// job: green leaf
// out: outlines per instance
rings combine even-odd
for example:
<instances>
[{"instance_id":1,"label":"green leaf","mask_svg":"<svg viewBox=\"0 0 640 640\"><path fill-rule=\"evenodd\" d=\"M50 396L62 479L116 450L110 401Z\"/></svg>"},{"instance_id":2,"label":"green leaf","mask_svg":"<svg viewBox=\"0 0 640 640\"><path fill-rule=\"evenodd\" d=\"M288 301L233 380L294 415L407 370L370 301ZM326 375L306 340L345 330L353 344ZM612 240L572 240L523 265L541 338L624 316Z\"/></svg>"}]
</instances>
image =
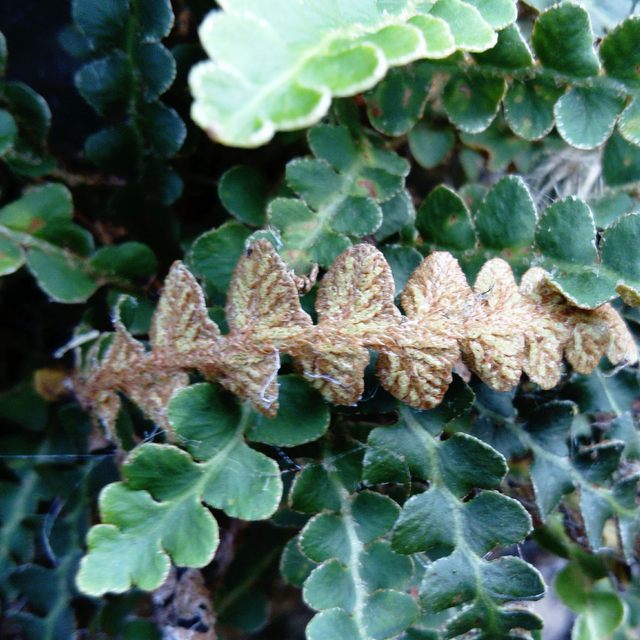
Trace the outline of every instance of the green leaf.
<instances>
[{"instance_id":1,"label":"green leaf","mask_svg":"<svg viewBox=\"0 0 640 640\"><path fill-rule=\"evenodd\" d=\"M255 589L249 589L244 591L239 598L229 604L218 616L218 620L221 625L230 626L248 633L255 633L264 627L269 622L270 604L264 594Z\"/></svg>"},{"instance_id":2,"label":"green leaf","mask_svg":"<svg viewBox=\"0 0 640 640\"><path fill-rule=\"evenodd\" d=\"M571 492L575 487L574 479L567 465L567 459L569 452L567 441L574 414L574 407L569 403L555 402L544 406L533 414L525 428L535 449L536 456L531 469L531 476L537 504L542 517L546 518L559 503L564 494Z\"/></svg>"},{"instance_id":3,"label":"green leaf","mask_svg":"<svg viewBox=\"0 0 640 640\"><path fill-rule=\"evenodd\" d=\"M89 136L85 141L84 151L87 158L93 163L104 170L119 173L126 173L136 169L136 159L141 142L135 129L128 123L122 123L111 127L103 129Z\"/></svg>"},{"instance_id":4,"label":"green leaf","mask_svg":"<svg viewBox=\"0 0 640 640\"><path fill-rule=\"evenodd\" d=\"M496 44L496 34L487 19L503 26L516 18L513 3L504 1L477 4L482 10L460 0L439 0L435 3L415 3L408 0L397 0L392 3L339 3L329 12L321 0L313 0L294 7L282 0L266 6L253 0L242 0L238 2L222 2L222 11L211 11L200 27L201 41L211 60L195 65L188 80L195 99L192 110L193 119L212 136L225 144L248 147L257 146L270 140L276 131L303 128L313 124L326 114L333 96L350 96L371 88L385 76L389 68L425 58L435 59L449 56L457 49L482 51Z\"/></svg>"},{"instance_id":5,"label":"green leaf","mask_svg":"<svg viewBox=\"0 0 640 640\"><path fill-rule=\"evenodd\" d=\"M623 192L610 192L596 198L592 199L588 202L598 228L605 228L615 222L624 214L631 213L635 206L634 200L627 194Z\"/></svg>"},{"instance_id":6,"label":"green leaf","mask_svg":"<svg viewBox=\"0 0 640 640\"><path fill-rule=\"evenodd\" d=\"M248 447L242 439L242 433L248 427L251 413L249 408L245 408L242 416L224 403L217 388L207 384L198 384L176 393L169 406L169 418L178 438L195 459L205 461L206 471L206 481L203 486L204 500L213 507L223 509L228 515L249 520L268 518L277 507L282 491L282 483L277 465L274 461Z\"/></svg>"},{"instance_id":7,"label":"green leaf","mask_svg":"<svg viewBox=\"0 0 640 640\"><path fill-rule=\"evenodd\" d=\"M45 99L26 84L19 82L3 82L3 96L21 131L21 138L24 143L24 138L28 136L30 142L24 146L42 155L51 124L51 112Z\"/></svg>"},{"instance_id":8,"label":"green leaf","mask_svg":"<svg viewBox=\"0 0 640 640\"><path fill-rule=\"evenodd\" d=\"M235 222L228 222L216 229L205 233L196 240L191 248L188 259L189 265L195 274L205 279L209 286L223 293L227 289L237 262L245 247L245 242L251 232L245 227Z\"/></svg>"},{"instance_id":9,"label":"green leaf","mask_svg":"<svg viewBox=\"0 0 640 640\"><path fill-rule=\"evenodd\" d=\"M460 0L438 0L432 10L432 14L444 20L448 23L454 38L456 46L460 49L475 52L483 51L495 45L497 38L485 16L473 4L480 6L489 4L481 1L468 3Z\"/></svg>"},{"instance_id":10,"label":"green leaf","mask_svg":"<svg viewBox=\"0 0 640 640\"><path fill-rule=\"evenodd\" d=\"M48 253L38 248L31 248L28 253L26 263L30 271L35 278L40 288L54 301L66 303L78 303L86 301L95 291L98 287L96 280L86 272L84 264L72 255L63 253Z\"/></svg>"},{"instance_id":11,"label":"green leaf","mask_svg":"<svg viewBox=\"0 0 640 640\"><path fill-rule=\"evenodd\" d=\"M0 109L0 157L4 156L13 146L18 134L18 128L14 118L11 114L3 109Z\"/></svg>"},{"instance_id":12,"label":"green leaf","mask_svg":"<svg viewBox=\"0 0 640 640\"><path fill-rule=\"evenodd\" d=\"M625 1L621 2L618 0L573 0L582 6L588 11L595 34L600 37L613 29L616 25L627 17L631 11L633 2L628 3ZM555 4L557 0L525 0L528 5L532 6L541 11Z\"/></svg>"},{"instance_id":13,"label":"green leaf","mask_svg":"<svg viewBox=\"0 0 640 640\"><path fill-rule=\"evenodd\" d=\"M371 123L377 130L386 135L397 136L407 133L417 122L422 116L431 82L431 71L419 64L402 69L392 69L381 83L365 95L368 116Z\"/></svg>"},{"instance_id":14,"label":"green leaf","mask_svg":"<svg viewBox=\"0 0 640 640\"><path fill-rule=\"evenodd\" d=\"M374 237L378 241L382 241L399 232L406 226L411 224L415 218L415 209L410 195L406 190L401 191L392 198L381 204L383 219L382 223L376 232Z\"/></svg>"},{"instance_id":15,"label":"green leaf","mask_svg":"<svg viewBox=\"0 0 640 640\"><path fill-rule=\"evenodd\" d=\"M292 506L307 511L324 510L308 522L299 536L299 547L306 557L319 564L304 582L303 597L310 606L320 612L307 627L307 637L353 637L362 640L377 638L384 639L394 637L403 631L417 618L418 609L412 597L401 591L408 585L413 573L413 561L394 552L382 537L393 527L399 508L390 498L368 491L351 494L359 478L360 466L352 453L335 456L335 462L325 467L311 466L304 469L296 479L292 495ZM320 633L338 633L353 635L319 636Z\"/></svg>"},{"instance_id":16,"label":"green leaf","mask_svg":"<svg viewBox=\"0 0 640 640\"><path fill-rule=\"evenodd\" d=\"M640 240L640 213L626 215L620 218L604 232L601 245L602 264L607 271L613 272L613 276L616 280L615 291L622 297L624 301L633 306L638 306L640 302L640 257L634 248Z\"/></svg>"},{"instance_id":17,"label":"green leaf","mask_svg":"<svg viewBox=\"0 0 640 640\"><path fill-rule=\"evenodd\" d=\"M58 184L46 184L40 187L26 191L22 197L0 209L0 243L3 254L0 260L0 270L5 274L13 272L25 262L41 288L55 301L70 303L84 302L101 285L111 280L118 281L121 287L124 281L140 278L147 278L155 272L156 262L155 256L147 246L134 242L102 248L93 255L93 238L89 232L72 222L73 206L70 193L66 187Z\"/></svg>"},{"instance_id":18,"label":"green leaf","mask_svg":"<svg viewBox=\"0 0 640 640\"><path fill-rule=\"evenodd\" d=\"M572 640L599 640L605 637L619 627L623 620L624 614L624 606L618 595L611 593L593 593L589 599L590 607L580 614L575 621L572 633Z\"/></svg>"},{"instance_id":19,"label":"green leaf","mask_svg":"<svg viewBox=\"0 0 640 640\"><path fill-rule=\"evenodd\" d=\"M512 0L465 0L466 3L476 7L478 9L484 20L497 30L508 28L517 19L517 10L516 3Z\"/></svg>"},{"instance_id":20,"label":"green leaf","mask_svg":"<svg viewBox=\"0 0 640 640\"><path fill-rule=\"evenodd\" d=\"M6 40L5 36L0 31L0 77L2 77L6 74L6 70L8 58L8 54Z\"/></svg>"},{"instance_id":21,"label":"green leaf","mask_svg":"<svg viewBox=\"0 0 640 640\"><path fill-rule=\"evenodd\" d=\"M269 190L268 184L263 174L253 167L246 165L237 165L228 170L221 176L218 186L218 195L223 205L229 213L243 223L258 227L263 226L266 220L267 199Z\"/></svg>"},{"instance_id":22,"label":"green leaf","mask_svg":"<svg viewBox=\"0 0 640 640\"><path fill-rule=\"evenodd\" d=\"M428 123L424 122L419 124L410 131L408 135L409 146L412 154L416 162L420 165L428 169L436 167L443 162L454 146L455 138L453 132L448 128L437 128Z\"/></svg>"},{"instance_id":23,"label":"green leaf","mask_svg":"<svg viewBox=\"0 0 640 640\"><path fill-rule=\"evenodd\" d=\"M278 377L279 395L279 409L276 417L269 418L252 410L247 431L247 438L254 441L281 446L295 446L316 440L324 434L329 426L330 416L329 411L320 393L309 385L301 376L293 375L287 375Z\"/></svg>"},{"instance_id":24,"label":"green leaf","mask_svg":"<svg viewBox=\"0 0 640 640\"><path fill-rule=\"evenodd\" d=\"M539 140L548 134L553 128L555 123L554 116L554 106L563 91L553 84L533 81L524 82L514 81L510 87L504 101L504 111L506 122L514 133L523 138L530 141Z\"/></svg>"},{"instance_id":25,"label":"green leaf","mask_svg":"<svg viewBox=\"0 0 640 640\"><path fill-rule=\"evenodd\" d=\"M117 51L103 58L92 61L81 68L75 76L75 83L78 90L86 102L90 104L99 115L108 116L124 111L128 103L133 79L132 69L129 61L123 52Z\"/></svg>"},{"instance_id":26,"label":"green leaf","mask_svg":"<svg viewBox=\"0 0 640 640\"><path fill-rule=\"evenodd\" d=\"M173 25L174 18L170 0L132 0L132 2L137 21L137 25L144 40L150 41L159 40L168 36Z\"/></svg>"},{"instance_id":27,"label":"green leaf","mask_svg":"<svg viewBox=\"0 0 640 640\"><path fill-rule=\"evenodd\" d=\"M283 245L280 253L297 272L306 272L314 262L326 268L351 243L351 239L374 234L383 224L383 205L407 207L407 202L392 202L393 198L404 193L404 179L409 169L408 163L393 152L384 149L380 140L373 136L366 137L358 132L351 134L345 126L318 125L309 132L309 144L316 158L296 158L287 165L286 177L288 185L301 198L277 198L270 203L268 209L269 222L280 232Z\"/></svg>"},{"instance_id":28,"label":"green leaf","mask_svg":"<svg viewBox=\"0 0 640 640\"><path fill-rule=\"evenodd\" d=\"M166 578L170 569L169 552L182 566L203 566L209 562L218 543L217 526L212 516L193 497L156 502L147 491L132 491L122 483L115 483L108 486L101 494L100 504L102 524L94 526L90 531L87 541L89 551L83 560L76 581L80 590L90 595L101 595L108 591L119 593L126 591L134 584L143 589L150 590L160 585ZM174 454L161 454L160 444L138 449L138 456L151 457L152 446L158 472L184 475L182 455L177 449L164 449Z\"/></svg>"},{"instance_id":29,"label":"green leaf","mask_svg":"<svg viewBox=\"0 0 640 640\"><path fill-rule=\"evenodd\" d=\"M609 32L601 43L599 51L605 70L609 76L620 80L633 89L640 89L640 78L638 78L637 68L640 63L640 53L637 48L637 43L640 36L640 17L636 16L627 19Z\"/></svg>"},{"instance_id":30,"label":"green leaf","mask_svg":"<svg viewBox=\"0 0 640 640\"><path fill-rule=\"evenodd\" d=\"M463 250L475 248L476 238L469 210L460 196L445 185L440 185L431 191L418 210L416 221L416 227L425 240L432 242L439 247L454 250Z\"/></svg>"},{"instance_id":31,"label":"green leaf","mask_svg":"<svg viewBox=\"0 0 640 640\"><path fill-rule=\"evenodd\" d=\"M0 209L0 224L14 230L33 234L50 225L71 220L73 210L72 195L64 185L50 183L40 187L29 189L18 199Z\"/></svg>"},{"instance_id":32,"label":"green leaf","mask_svg":"<svg viewBox=\"0 0 640 640\"><path fill-rule=\"evenodd\" d=\"M186 126L175 110L159 102L154 102L144 106L140 113L140 128L148 143L159 157L168 158L175 155L182 145L186 137Z\"/></svg>"},{"instance_id":33,"label":"green leaf","mask_svg":"<svg viewBox=\"0 0 640 640\"><path fill-rule=\"evenodd\" d=\"M571 431L576 409L572 402L552 401L540 406L533 411L524 425L517 423L511 419L499 419L494 412L492 418L501 434L495 443L506 454L522 458L529 450L533 457L530 472L537 505L541 518L545 519L556 507L564 495L578 489L580 493L579 503L589 545L594 552L603 547L603 530L610 517L617 517L620 528L626 532L622 539L622 546L627 559L633 556L632 541L640 530L640 517L633 501L638 481L638 475L629 476L622 481L614 482L613 477L618 471L624 446L623 442L610 440L583 447L576 451L570 450L568 442L572 435Z\"/></svg>"},{"instance_id":34,"label":"green leaf","mask_svg":"<svg viewBox=\"0 0 640 640\"><path fill-rule=\"evenodd\" d=\"M506 176L497 182L483 199L472 222L466 205L460 195L441 185L431 192L418 211L416 226L425 240L433 244L433 248L461 252L460 259L468 276L473 277L482 261L493 254L506 259L518 273L533 265L543 266L547 273L546 277L573 305L586 309L593 309L619 296L632 306L640 304L640 266L631 247L640 241L640 214L619 215L599 238L592 212L586 203L574 197L559 200L544 211L539 220L532 198L522 179L516 176ZM633 205L633 200L623 197L617 206ZM476 248L476 235L480 244Z\"/></svg>"},{"instance_id":35,"label":"green leaf","mask_svg":"<svg viewBox=\"0 0 640 640\"><path fill-rule=\"evenodd\" d=\"M24 607L22 611L6 616L9 623L21 627L27 638L41 638L45 640L55 640L66 637L73 637L77 632L76 621L69 601L76 595L70 585L70 580L78 558L78 552L74 551L57 560L57 566L51 569L32 563L23 565L10 576L9 583L13 589L17 589L31 611Z\"/></svg>"},{"instance_id":36,"label":"green leaf","mask_svg":"<svg viewBox=\"0 0 640 640\"><path fill-rule=\"evenodd\" d=\"M603 175L606 182L609 186L619 186L640 181L640 148L626 140L619 133L614 133L606 144L603 157Z\"/></svg>"},{"instance_id":37,"label":"green leaf","mask_svg":"<svg viewBox=\"0 0 640 640\"><path fill-rule=\"evenodd\" d=\"M311 572L317 565L311 561L300 551L297 538L293 538L288 541L283 550L280 562L280 574L288 584L301 588L304 582L309 576Z\"/></svg>"},{"instance_id":38,"label":"green leaf","mask_svg":"<svg viewBox=\"0 0 640 640\"><path fill-rule=\"evenodd\" d=\"M105 247L97 251L91 259L91 266L99 272L113 276L119 276L130 279L137 279L148 278L155 273L157 264L155 255L147 245L136 242L127 242L122 244Z\"/></svg>"},{"instance_id":39,"label":"green leaf","mask_svg":"<svg viewBox=\"0 0 640 640\"><path fill-rule=\"evenodd\" d=\"M392 270L395 286L396 295L402 292L407 281L410 276L423 260L423 256L413 247L407 247L399 245L393 245L387 244L380 248Z\"/></svg>"},{"instance_id":40,"label":"green leaf","mask_svg":"<svg viewBox=\"0 0 640 640\"><path fill-rule=\"evenodd\" d=\"M244 442L243 433L248 424L249 411L227 403L218 389L208 384L198 384L178 391L172 398L168 413L177 441L183 443L188 453L172 445L144 444L135 449L123 468L125 482L111 484L101 493L100 506L102 523L93 527L88 536L88 554L83 558L76 581L82 592L92 595L127 591L133 584L148 590L158 587L165 579L172 559L178 566L200 567L209 563L218 544L218 527L211 514L202 503L224 510L229 516L247 519L266 519L276 510L282 491L282 483L277 463L248 447Z\"/></svg>"},{"instance_id":41,"label":"green leaf","mask_svg":"<svg viewBox=\"0 0 640 640\"><path fill-rule=\"evenodd\" d=\"M484 65L493 66L508 69L517 69L529 67L534 64L532 54L517 25L512 23L498 34L498 42L494 47L482 53L476 53L473 57L480 63Z\"/></svg>"},{"instance_id":42,"label":"green leaf","mask_svg":"<svg viewBox=\"0 0 640 640\"><path fill-rule=\"evenodd\" d=\"M573 196L555 203L546 209L541 216L536 232L536 244L545 259L545 266L551 275L552 282L570 299L593 308L612 298L615 282L605 274L600 274L595 264L598 255L595 243L596 231L593 216L587 204Z\"/></svg>"},{"instance_id":43,"label":"green leaf","mask_svg":"<svg viewBox=\"0 0 640 640\"><path fill-rule=\"evenodd\" d=\"M498 250L508 248L525 248L532 245L537 218L535 206L527 187L521 178L514 176L506 176L498 181L491 189L482 203L476 215L475 223L479 239L484 246Z\"/></svg>"},{"instance_id":44,"label":"green leaf","mask_svg":"<svg viewBox=\"0 0 640 640\"><path fill-rule=\"evenodd\" d=\"M154 102L169 89L176 76L176 61L170 51L162 45L156 42L143 42L138 45L134 54L135 64L139 69L144 99L148 102Z\"/></svg>"},{"instance_id":45,"label":"green leaf","mask_svg":"<svg viewBox=\"0 0 640 640\"><path fill-rule=\"evenodd\" d=\"M631 411L635 399L640 392L637 375L634 371L622 370L612 377L598 368L590 376L580 375L573 375L567 389L567 398L577 403L582 413L607 413L619 416Z\"/></svg>"},{"instance_id":46,"label":"green leaf","mask_svg":"<svg viewBox=\"0 0 640 640\"><path fill-rule=\"evenodd\" d=\"M368 636L376 640L383 640L395 637L409 626L418 616L419 611L416 602L410 595L391 590L379 590L370 595L365 602L363 614L365 621L365 628Z\"/></svg>"},{"instance_id":47,"label":"green leaf","mask_svg":"<svg viewBox=\"0 0 640 640\"><path fill-rule=\"evenodd\" d=\"M619 122L619 131L624 138L635 145L640 146L640 99L634 98L632 102L626 107L621 116Z\"/></svg>"},{"instance_id":48,"label":"green leaf","mask_svg":"<svg viewBox=\"0 0 640 640\"><path fill-rule=\"evenodd\" d=\"M580 149L593 149L604 143L612 133L617 119L624 105L623 99L615 92L600 88L588 88L572 87L555 103L554 112L557 129L564 140L573 146Z\"/></svg>"},{"instance_id":49,"label":"green leaf","mask_svg":"<svg viewBox=\"0 0 640 640\"><path fill-rule=\"evenodd\" d=\"M572 640L597 640L609 636L622 622L624 614L624 604L618 595L608 591L600 590L584 573L578 562L572 560L557 575L555 581L555 589L561 600L575 612L579 614L574 624L572 635Z\"/></svg>"},{"instance_id":50,"label":"green leaf","mask_svg":"<svg viewBox=\"0 0 640 640\"><path fill-rule=\"evenodd\" d=\"M499 115L487 130L477 134L470 134L461 132L460 137L461 141L470 148L485 151L489 157L487 168L494 172L504 172L511 163L517 163L519 158L526 157L530 153L528 144L521 139L511 134ZM481 172L485 167L485 160L480 154L470 154L469 150L463 150L460 155L463 166L468 174L468 179L473 181L477 180Z\"/></svg>"},{"instance_id":51,"label":"green leaf","mask_svg":"<svg viewBox=\"0 0 640 640\"><path fill-rule=\"evenodd\" d=\"M361 635L355 622L343 609L336 608L323 611L314 617L308 625L306 629L306 636L308 640L323 640L331 637L340 638L346 640L363 640L363 636Z\"/></svg>"},{"instance_id":52,"label":"green leaf","mask_svg":"<svg viewBox=\"0 0 640 640\"><path fill-rule=\"evenodd\" d=\"M501 637L518 624L503 617L499 605L511 600L536 599L544 594L544 584L536 569L515 558L504 558L491 562L482 558L497 545L509 545L520 541L530 533L531 523L529 515L517 501L490 490L474 493L471 499L464 499L475 488L493 489L498 486L507 469L504 458L495 450L470 435L457 432L445 441L436 438L445 421L462 409L463 403L456 409L455 405L421 413L405 407L400 407L400 420L396 425L374 429L370 435L368 445L376 449L393 451L408 467L412 476L429 481L429 489L407 500L393 530L392 549L405 554L424 552L433 562L427 566L420 589L422 606L429 612L437 612L455 605L466 605L447 625L447 636L452 637L478 627L489 637Z\"/></svg>"},{"instance_id":53,"label":"green leaf","mask_svg":"<svg viewBox=\"0 0 640 640\"><path fill-rule=\"evenodd\" d=\"M0 276L8 275L18 270L25 263L25 256L24 252L19 245L18 245L9 238L0 235Z\"/></svg>"},{"instance_id":54,"label":"green leaf","mask_svg":"<svg viewBox=\"0 0 640 640\"><path fill-rule=\"evenodd\" d=\"M268 217L271 223L280 231L284 246L282 254L287 262L299 272L307 271L311 266L313 262L323 265L330 265L340 253L351 245L348 238L329 229L325 231L318 227L319 221L313 211L306 206L304 202L290 198L277 198L270 203L268 209ZM306 231L312 229L311 235Z\"/></svg>"},{"instance_id":55,"label":"green leaf","mask_svg":"<svg viewBox=\"0 0 640 640\"><path fill-rule=\"evenodd\" d=\"M600 69L600 64L597 56L593 48L594 37L592 32L588 14L582 7L571 3L564 3L554 6L543 12L535 22L532 37L532 43L535 51L542 64L548 68L570 76L585 77L597 75Z\"/></svg>"},{"instance_id":56,"label":"green leaf","mask_svg":"<svg viewBox=\"0 0 640 640\"><path fill-rule=\"evenodd\" d=\"M90 42L93 48L98 51L122 46L125 42L129 8L127 0L73 0L71 7L73 19L75 23Z\"/></svg>"},{"instance_id":57,"label":"green leaf","mask_svg":"<svg viewBox=\"0 0 640 640\"><path fill-rule=\"evenodd\" d=\"M470 73L453 75L445 87L443 94L443 105L450 120L463 131L470 133L477 133L485 130L492 122L497 114L506 90L506 84L503 79L485 77L479 74Z\"/></svg>"},{"instance_id":58,"label":"green leaf","mask_svg":"<svg viewBox=\"0 0 640 640\"><path fill-rule=\"evenodd\" d=\"M625 443L625 448L624 455L628 458L636 460L640 459L640 432L637 428L632 414L626 412L613 419L611 426L610 437L614 439L619 440Z\"/></svg>"}]
</instances>

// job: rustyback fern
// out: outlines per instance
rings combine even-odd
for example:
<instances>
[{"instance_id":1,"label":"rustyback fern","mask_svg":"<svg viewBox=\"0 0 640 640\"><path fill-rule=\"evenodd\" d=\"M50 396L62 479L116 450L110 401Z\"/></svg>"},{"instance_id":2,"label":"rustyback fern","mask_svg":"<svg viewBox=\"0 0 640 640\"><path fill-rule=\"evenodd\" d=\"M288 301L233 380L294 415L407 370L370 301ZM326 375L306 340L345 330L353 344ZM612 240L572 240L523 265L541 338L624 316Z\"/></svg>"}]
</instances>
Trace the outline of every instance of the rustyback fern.
<instances>
[{"instance_id":1,"label":"rustyback fern","mask_svg":"<svg viewBox=\"0 0 640 640\"><path fill-rule=\"evenodd\" d=\"M72 57L50 69L76 64L73 84L95 120L77 130L74 102L51 104L21 82L0 33L0 294L3 304L1 380L12 388L0 394L0 591L4 633L27 640L66 640L70 637L214 639L300 635L303 618L307 640L540 640L548 584L574 615L573 640L633 640L640 622L639 539L638 329L640 325L640 70L638 2L532 0L220 0L217 4L198 0L74 0L59 42Z\"/></svg>"},{"instance_id":2,"label":"rustyback fern","mask_svg":"<svg viewBox=\"0 0 640 640\"><path fill-rule=\"evenodd\" d=\"M187 384L186 370L197 370L247 401L266 416L276 416L278 405L277 375L282 354L291 354L299 371L333 404L352 405L360 400L364 387L363 377L371 348L378 352L378 376L383 387L404 403L419 409L431 409L441 402L452 379L453 368L461 358L484 382L497 391L506 391L517 385L523 372L544 389L554 388L561 376L563 355L578 373L591 373L605 353L614 366L637 363L637 347L623 320L609 303L592 310L575 307L557 291L547 273L539 267L526 271L518 288L509 264L496 257L485 264L471 289L455 258L445 251L428 255L408 280L401 297L404 316L394 304L394 283L390 267L380 252L371 245L360 244L342 252L322 279L316 301L318 322L315 326L298 301L297 280L266 239L251 244L239 261L229 288L226 310L229 333L224 335L208 316L202 293L195 279L181 263L174 264L152 322L149 352L129 334L120 320L116 320L116 335L104 358L79 371L76 386L79 398L112 430L120 405L118 390L140 404L148 416L167 427L166 406L174 391Z\"/></svg>"}]
</instances>

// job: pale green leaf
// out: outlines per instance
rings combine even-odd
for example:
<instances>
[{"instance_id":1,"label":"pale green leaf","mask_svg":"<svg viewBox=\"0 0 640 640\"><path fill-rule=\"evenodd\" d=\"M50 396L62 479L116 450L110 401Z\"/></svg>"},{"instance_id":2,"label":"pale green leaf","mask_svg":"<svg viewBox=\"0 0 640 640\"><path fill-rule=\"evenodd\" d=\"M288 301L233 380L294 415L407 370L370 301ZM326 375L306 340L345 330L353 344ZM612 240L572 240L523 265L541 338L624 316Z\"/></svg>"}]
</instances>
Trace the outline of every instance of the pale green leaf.
<instances>
[{"instance_id":1,"label":"pale green leaf","mask_svg":"<svg viewBox=\"0 0 640 640\"><path fill-rule=\"evenodd\" d=\"M624 101L616 92L598 88L584 88L572 87L555 103L554 112L557 129L564 140L573 146L580 149L593 149L604 143L610 136L613 131L618 117L624 106Z\"/></svg>"},{"instance_id":2,"label":"pale green leaf","mask_svg":"<svg viewBox=\"0 0 640 640\"><path fill-rule=\"evenodd\" d=\"M189 80L194 99L192 118L214 138L228 145L255 147L269 141L276 131L304 128L316 122L326 114L333 96L350 96L371 88L385 76L389 68L425 58L434 59L447 57L457 49L482 52L496 43L495 29L504 27L515 19L515 6L510 0L474 1L478 8L461 0L438 0L434 3L398 0L392 4L361 0L356 3L333 0L329 6L322 0L311 0L294 6L281 0L266 6L254 0L221 3L221 10L213 11L204 19L199 31L201 41L210 59L193 67Z\"/></svg>"},{"instance_id":3,"label":"pale green leaf","mask_svg":"<svg viewBox=\"0 0 640 640\"><path fill-rule=\"evenodd\" d=\"M592 31L588 13L578 5L568 2L553 6L542 13L535 23L532 35L533 48L544 66L570 76L586 77L598 74L600 67L598 58L593 48L594 37Z\"/></svg>"}]
</instances>

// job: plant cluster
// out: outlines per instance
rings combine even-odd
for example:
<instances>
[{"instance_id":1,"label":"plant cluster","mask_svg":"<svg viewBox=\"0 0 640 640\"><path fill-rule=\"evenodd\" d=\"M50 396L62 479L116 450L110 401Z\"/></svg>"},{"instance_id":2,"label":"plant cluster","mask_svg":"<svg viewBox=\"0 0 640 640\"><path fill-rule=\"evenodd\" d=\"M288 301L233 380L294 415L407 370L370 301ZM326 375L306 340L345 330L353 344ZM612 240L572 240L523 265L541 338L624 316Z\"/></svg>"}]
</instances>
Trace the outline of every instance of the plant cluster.
<instances>
[{"instance_id":1,"label":"plant cluster","mask_svg":"<svg viewBox=\"0 0 640 640\"><path fill-rule=\"evenodd\" d=\"M24 325L14 347L24 362L2 373L0 456L0 635L15 640L66 640L71 637L202 640L305 637L309 640L541 640L544 622L535 603L552 592L570 614L573 640L632 640L640 624L640 465L638 337L640 294L640 21L634 4L497 0L218 0L72 0L71 23L59 34L60 48L76 59L75 87L99 123L72 159L47 142L53 119L43 97L13 78L5 40L0 43L0 295Z\"/></svg>"}]
</instances>

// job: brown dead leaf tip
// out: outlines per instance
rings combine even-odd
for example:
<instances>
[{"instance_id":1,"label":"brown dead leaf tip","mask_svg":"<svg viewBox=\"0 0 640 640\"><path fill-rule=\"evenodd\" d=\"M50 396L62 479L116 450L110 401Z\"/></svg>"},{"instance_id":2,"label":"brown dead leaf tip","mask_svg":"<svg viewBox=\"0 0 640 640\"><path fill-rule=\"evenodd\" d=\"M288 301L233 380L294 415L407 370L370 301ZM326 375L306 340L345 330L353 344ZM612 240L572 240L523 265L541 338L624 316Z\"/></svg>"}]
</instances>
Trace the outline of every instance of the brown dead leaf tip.
<instances>
[{"instance_id":1,"label":"brown dead leaf tip","mask_svg":"<svg viewBox=\"0 0 640 640\"><path fill-rule=\"evenodd\" d=\"M224 336L209 317L202 291L194 277L180 261L172 266L152 322L149 353L117 319L115 337L105 357L87 371L78 372L76 390L81 402L112 430L120 406L119 391L139 405L148 416L167 429L166 406L173 392L188 383L187 372L192 369L219 383L269 417L275 415L279 406L277 377L282 353L290 354L298 371L333 404L353 405L361 399L370 348L378 351L378 375L384 388L400 400L416 408L427 409L439 405L451 381L453 368L460 359L491 388L504 392L517 385L523 371L545 390L557 385L563 372L563 356L580 373L591 373L605 354L615 366L638 362L637 345L621 317L609 303L593 310L578 309L549 285L546 272L538 267L527 270L518 288L509 264L498 258L489 260L481 269L471 290L456 259L448 252L435 252L425 258L408 280L401 296L402 315L394 303L395 289L391 268L380 251L368 244L354 245L338 256L319 284L316 305L319 322L315 325L300 304L301 280L285 264L268 240L259 240L240 258L229 287L226 310L229 333Z\"/></svg>"}]
</instances>

